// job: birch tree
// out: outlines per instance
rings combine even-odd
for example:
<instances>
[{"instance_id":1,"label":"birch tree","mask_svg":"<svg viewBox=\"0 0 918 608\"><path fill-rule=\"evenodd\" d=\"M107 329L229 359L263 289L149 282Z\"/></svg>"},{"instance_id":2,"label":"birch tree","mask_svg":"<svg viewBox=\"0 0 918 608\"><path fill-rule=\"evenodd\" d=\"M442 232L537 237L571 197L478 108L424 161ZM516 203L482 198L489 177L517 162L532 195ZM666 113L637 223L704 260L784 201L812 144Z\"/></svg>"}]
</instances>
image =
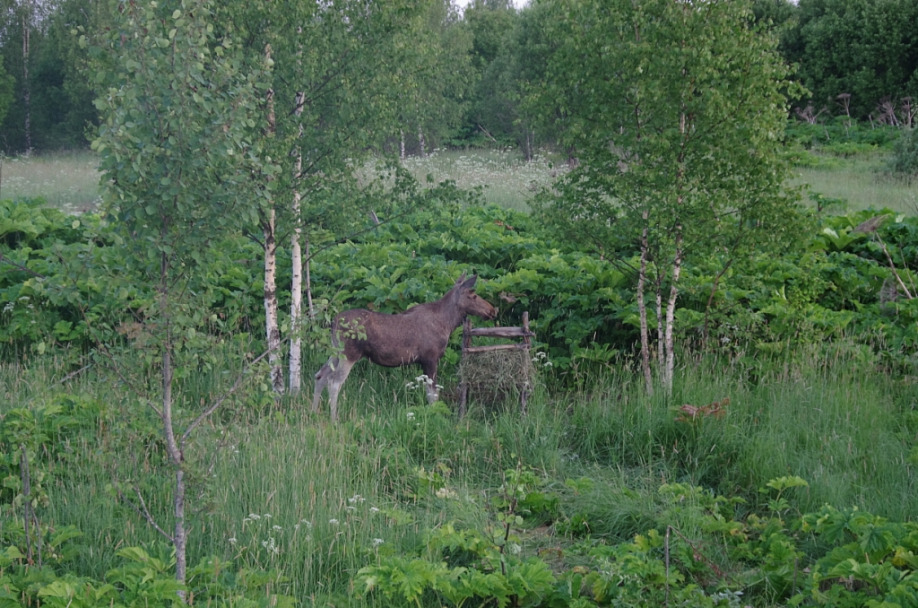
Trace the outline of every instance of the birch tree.
<instances>
[{"instance_id":1,"label":"birch tree","mask_svg":"<svg viewBox=\"0 0 918 608\"><path fill-rule=\"evenodd\" d=\"M139 403L154 413L160 422L163 444L173 476L171 526L150 514L138 486L121 496L175 547L176 580L184 585L186 574L188 476L196 456L189 448L192 435L244 378L204 406L188 402L176 377L188 375L185 367L195 361L204 345L195 336L204 312L186 286L205 261L212 242L237 230L239 220L255 216L252 201L260 196L249 176L263 169L253 128L256 116L263 111L257 83L266 80L264 72L244 63L232 32L213 28L213 4L208 0L112 4L116 18L107 36L92 45L99 96L95 102L103 121L92 147L100 154L105 212L121 231L122 240L118 243L123 259L112 280L138 286L139 293L154 285L155 296L137 311L138 326L127 356L114 359L119 377L130 384ZM157 362L155 380L144 369L137 375L124 372L135 360Z\"/></svg>"},{"instance_id":2,"label":"birch tree","mask_svg":"<svg viewBox=\"0 0 918 608\"><path fill-rule=\"evenodd\" d=\"M647 390L653 392L655 376L666 392L672 390L676 348L676 322L680 280L686 261L716 255L728 268L731 260L758 247L779 246L792 234L796 215L795 196L783 188L787 170L781 154L781 138L787 110L788 71L778 57L774 37L755 28L749 3L730 0L617 0L612 2L560 0L548 3L553 14L551 35L557 45L540 98L542 110L566 117L565 143L576 150L581 163L560 186L562 197L546 206L548 220L559 222L576 238L588 239L611 260L636 250L637 308L641 338L641 366Z\"/></svg>"},{"instance_id":3,"label":"birch tree","mask_svg":"<svg viewBox=\"0 0 918 608\"><path fill-rule=\"evenodd\" d=\"M301 384L302 289L309 290L309 253L311 244L331 240L367 216L356 205L358 185L354 169L359 161L396 125L398 89L395 74L408 70L420 51L410 44L426 5L437 0L404 0L368 4L360 0L343 0L327 3L240 3L226 9L225 16L247 34L249 51L254 56L270 46L272 70L270 93L274 110L266 115L265 150L281 168L267 185L270 195L263 200L259 213L262 243L265 251L265 307L267 331L271 343L281 344L284 330L290 339L289 388L295 392ZM279 311L278 288L272 282L277 264L276 253L279 243L290 242L292 277L290 313L285 320ZM280 356L271 363L271 382L277 394L286 390Z\"/></svg>"}]
</instances>

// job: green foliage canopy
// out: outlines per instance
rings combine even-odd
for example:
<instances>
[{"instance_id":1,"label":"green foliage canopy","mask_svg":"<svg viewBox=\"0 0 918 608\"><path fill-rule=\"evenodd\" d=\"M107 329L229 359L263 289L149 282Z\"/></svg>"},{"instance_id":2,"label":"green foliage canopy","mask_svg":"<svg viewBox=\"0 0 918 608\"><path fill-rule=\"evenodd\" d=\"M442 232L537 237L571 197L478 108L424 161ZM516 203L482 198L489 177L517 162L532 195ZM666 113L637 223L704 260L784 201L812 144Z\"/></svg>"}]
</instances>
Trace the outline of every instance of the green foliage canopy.
<instances>
[{"instance_id":1,"label":"green foliage canopy","mask_svg":"<svg viewBox=\"0 0 918 608\"><path fill-rule=\"evenodd\" d=\"M546 218L554 218L572 234L592 239L595 246L614 250L615 243L636 239L636 233L626 225L641 225L640 216L648 210L653 242L672 238L677 225L681 227L688 256L705 256L717 249L732 249L755 236L776 245L794 235L794 198L782 189L787 169L780 152L786 106L783 90L788 72L775 53L775 41L753 27L748 7L738 2L673 3L664 1L618 2L611 11L605 3L555 3L555 38L559 42L541 98L545 112L558 108L571 125L565 137L580 159L580 168L565 181L563 196L551 200Z\"/></svg>"},{"instance_id":2,"label":"green foliage canopy","mask_svg":"<svg viewBox=\"0 0 918 608\"><path fill-rule=\"evenodd\" d=\"M93 147L100 155L103 182L106 186L105 208L122 234L128 268L140 273L138 278L151 284L159 283L165 271L171 282L205 260L206 244L254 217L253 201L258 199L251 177L252 170L272 170L269 165L262 165L256 142L256 118L261 106L263 73L242 62L237 42L229 31L218 36L211 22L211 5L204 1L186 9L168 2L143 7L118 4L122 20L99 45L92 48L99 65L97 85L103 92L95 103L104 118Z\"/></svg>"}]
</instances>

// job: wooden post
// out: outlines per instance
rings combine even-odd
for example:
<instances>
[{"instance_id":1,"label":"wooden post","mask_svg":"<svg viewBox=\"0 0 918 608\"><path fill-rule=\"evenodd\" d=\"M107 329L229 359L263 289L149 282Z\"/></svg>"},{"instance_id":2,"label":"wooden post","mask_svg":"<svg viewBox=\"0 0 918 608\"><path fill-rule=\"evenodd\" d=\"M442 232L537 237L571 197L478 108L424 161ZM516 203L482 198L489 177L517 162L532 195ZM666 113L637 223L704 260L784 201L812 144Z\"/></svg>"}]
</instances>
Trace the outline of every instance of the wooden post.
<instances>
[{"instance_id":1,"label":"wooden post","mask_svg":"<svg viewBox=\"0 0 918 608\"><path fill-rule=\"evenodd\" d=\"M524 334L523 343L528 356L528 354L531 348L531 339L532 333L529 327L529 322L528 311L524 311L522 317L522 327ZM521 413L526 416L527 410L527 405L528 397L531 392L531 379L528 379L526 384L520 388Z\"/></svg>"},{"instance_id":2,"label":"wooden post","mask_svg":"<svg viewBox=\"0 0 918 608\"><path fill-rule=\"evenodd\" d=\"M471 345L471 337L470 333L471 327L471 319L467 317L464 321L463 328L461 361L464 361L468 350ZM468 391L468 384L464 376L460 378L459 405L459 413L460 417L464 417L466 410Z\"/></svg>"}]
</instances>

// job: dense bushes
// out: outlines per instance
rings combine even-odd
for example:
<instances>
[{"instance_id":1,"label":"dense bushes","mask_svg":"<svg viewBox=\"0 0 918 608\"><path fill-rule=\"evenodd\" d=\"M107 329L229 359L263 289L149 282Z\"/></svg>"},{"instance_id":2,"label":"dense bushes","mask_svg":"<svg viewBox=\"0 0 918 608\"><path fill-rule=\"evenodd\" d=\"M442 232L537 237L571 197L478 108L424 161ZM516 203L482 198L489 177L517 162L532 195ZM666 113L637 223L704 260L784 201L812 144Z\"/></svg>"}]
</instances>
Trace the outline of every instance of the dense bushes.
<instances>
[{"instance_id":1,"label":"dense bushes","mask_svg":"<svg viewBox=\"0 0 918 608\"><path fill-rule=\"evenodd\" d=\"M605 362L632 351L638 333L633 292L633 260L603 260L589 252L572 250L536 225L528 215L488 206L433 205L318 253L312 267L314 300L330 310L364 306L391 313L440 296L463 271L471 270L483 276L478 291L500 308L499 324L516 325L523 311L529 311L537 336L561 371L582 362ZM683 337L700 345L737 352L753 349L767 354L781 344L819 341L842 334L860 336L890 363L913 365L918 335L915 270L918 265L918 220L885 212L866 211L823 219L818 232L798 250L780 258L761 256L735 262L724 276L714 282L725 260L711 259L686 266L677 321ZM143 309L151 294L117 283L118 261L111 246L113 235L93 216L71 217L43 207L40 202L0 202L0 253L7 270L0 276L0 339L9 353L40 352L54 344L71 344L81 350L99 340L117 339L143 319ZM263 325L261 264L259 247L241 236L213 245L206 271L189 285L210 315L202 332L220 335L261 335Z\"/></svg>"}]
</instances>

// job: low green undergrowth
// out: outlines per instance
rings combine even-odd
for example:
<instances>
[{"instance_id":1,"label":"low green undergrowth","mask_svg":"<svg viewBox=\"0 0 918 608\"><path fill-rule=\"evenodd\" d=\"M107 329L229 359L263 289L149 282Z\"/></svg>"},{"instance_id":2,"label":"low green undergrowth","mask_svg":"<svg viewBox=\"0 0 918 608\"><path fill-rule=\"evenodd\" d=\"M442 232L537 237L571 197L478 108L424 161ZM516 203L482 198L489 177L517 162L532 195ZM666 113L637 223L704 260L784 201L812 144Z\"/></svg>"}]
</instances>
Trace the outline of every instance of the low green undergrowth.
<instances>
[{"instance_id":1,"label":"low green undergrowth","mask_svg":"<svg viewBox=\"0 0 918 608\"><path fill-rule=\"evenodd\" d=\"M422 391L405 386L412 372L359 366L342 396L342 423L333 424L299 397L264 403L257 383L242 391L188 453L187 470L194 487L188 592L209 605L281 605L466 606L492 602L506 606L781 605L819 606L908 605L914 601L918 536L913 450L918 429L914 385L885 375L860 375L852 350L815 349L797 353L781 369L699 355L679 371L673 398L646 397L624 362L568 391L538 390L525 417L513 404L490 406L473 401L469 415L459 420L448 404L424 404ZM53 363L1 367L0 390L8 401L0 410L0 479L0 601L30 605L135 605L140 598L168 605L176 591L167 544L122 497L142 495L151 514L167 523L171 486L153 420L119 388L117 377L96 366L64 381L65 358ZM206 394L212 386L199 377L185 392ZM196 403L189 397L177 415L192 414Z\"/></svg>"},{"instance_id":2,"label":"low green undergrowth","mask_svg":"<svg viewBox=\"0 0 918 608\"><path fill-rule=\"evenodd\" d=\"M322 320L341 309L364 306L391 313L440 296L462 272L471 270L481 275L478 292L499 306L498 324L517 326L525 310L558 375L574 385L581 372L604 367L617 357L631 353L639 335L633 276L627 270L636 264L635 251L619 251L614 264L588 251L572 250L539 227L531 217L490 206L468 206L475 201L448 184L423 194L434 198L403 222L393 222L318 253L312 264L312 294ZM779 358L784 348L850 336L863 346L864 363L914 370L918 329L916 274L918 259L918 219L880 210L824 218L814 225L810 240L785 256L754 256L747 260L701 259L685 266L675 328L699 349ZM0 262L7 271L0 275L0 342L8 359L37 354L68 344L76 355L100 343L126 343L142 335L145 312L153 298L150 290L117 283L119 262L111 231L93 215L75 219L44 207L40 201L29 203L0 202ZM244 341L263 334L262 274L259 248L241 235L213 245L204 272L188 283L203 311L194 330L198 341ZM305 329L315 337L326 332L318 323ZM289 293L280 292L281 311L288 310ZM278 285L290 285L283 271Z\"/></svg>"}]
</instances>

